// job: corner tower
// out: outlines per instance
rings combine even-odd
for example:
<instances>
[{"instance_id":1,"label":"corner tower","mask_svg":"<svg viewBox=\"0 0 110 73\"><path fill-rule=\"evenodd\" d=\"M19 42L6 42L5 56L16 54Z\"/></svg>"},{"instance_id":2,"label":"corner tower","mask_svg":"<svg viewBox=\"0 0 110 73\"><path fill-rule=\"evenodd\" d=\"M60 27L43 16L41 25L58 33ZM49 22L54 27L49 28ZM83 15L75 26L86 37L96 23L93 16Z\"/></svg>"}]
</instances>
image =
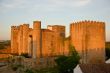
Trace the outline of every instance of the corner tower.
<instances>
[{"instance_id":1,"label":"corner tower","mask_svg":"<svg viewBox=\"0 0 110 73\"><path fill-rule=\"evenodd\" d=\"M16 54L18 53L18 37L19 27L15 26L11 26L11 53Z\"/></svg>"},{"instance_id":2,"label":"corner tower","mask_svg":"<svg viewBox=\"0 0 110 73\"><path fill-rule=\"evenodd\" d=\"M104 22L88 21L81 21L83 22L72 23L70 26L71 42L71 44L75 46L76 50L77 50L81 57L81 63L104 63L105 61L105 24Z\"/></svg>"}]
</instances>

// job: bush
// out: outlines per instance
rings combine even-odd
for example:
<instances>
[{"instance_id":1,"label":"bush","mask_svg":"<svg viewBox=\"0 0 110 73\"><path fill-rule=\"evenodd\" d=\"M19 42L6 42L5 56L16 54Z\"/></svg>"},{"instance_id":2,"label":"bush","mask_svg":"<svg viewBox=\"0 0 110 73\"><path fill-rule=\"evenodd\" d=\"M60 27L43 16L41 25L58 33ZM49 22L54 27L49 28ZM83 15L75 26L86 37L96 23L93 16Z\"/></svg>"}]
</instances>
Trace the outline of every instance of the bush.
<instances>
[{"instance_id":1,"label":"bush","mask_svg":"<svg viewBox=\"0 0 110 73\"><path fill-rule=\"evenodd\" d=\"M10 40L6 40L8 41L4 41L0 42L0 49L6 49L6 46L10 46Z\"/></svg>"},{"instance_id":2,"label":"bush","mask_svg":"<svg viewBox=\"0 0 110 73\"><path fill-rule=\"evenodd\" d=\"M23 73L34 73L33 70L29 69L25 69L27 70Z\"/></svg>"},{"instance_id":3,"label":"bush","mask_svg":"<svg viewBox=\"0 0 110 73\"><path fill-rule=\"evenodd\" d=\"M39 70L36 70L35 73L59 73L58 69L55 67L48 68L47 66L47 68L43 68Z\"/></svg>"},{"instance_id":4,"label":"bush","mask_svg":"<svg viewBox=\"0 0 110 73\"><path fill-rule=\"evenodd\" d=\"M27 54L29 53L23 53L20 55L26 58L30 58L31 57Z\"/></svg>"},{"instance_id":5,"label":"bush","mask_svg":"<svg viewBox=\"0 0 110 73\"><path fill-rule=\"evenodd\" d=\"M8 61L9 64L7 65L12 68L13 71L19 71L24 68L24 65L22 63L23 60L22 57L10 57Z\"/></svg>"},{"instance_id":6,"label":"bush","mask_svg":"<svg viewBox=\"0 0 110 73\"><path fill-rule=\"evenodd\" d=\"M23 66L21 65L12 65L12 70L16 71L18 68L23 68Z\"/></svg>"},{"instance_id":7,"label":"bush","mask_svg":"<svg viewBox=\"0 0 110 73\"><path fill-rule=\"evenodd\" d=\"M13 66L12 69L14 71L15 71L19 68L17 66Z\"/></svg>"},{"instance_id":8,"label":"bush","mask_svg":"<svg viewBox=\"0 0 110 73\"><path fill-rule=\"evenodd\" d=\"M110 57L110 48L106 48L105 51L106 49L106 59L107 61Z\"/></svg>"},{"instance_id":9,"label":"bush","mask_svg":"<svg viewBox=\"0 0 110 73\"><path fill-rule=\"evenodd\" d=\"M56 63L58 67L59 72L62 73L73 73L73 69L76 67L79 62L80 57L79 56L74 47L72 46L70 46L70 54L71 55L67 56L62 55L64 56L60 56L56 59L55 60Z\"/></svg>"}]
</instances>

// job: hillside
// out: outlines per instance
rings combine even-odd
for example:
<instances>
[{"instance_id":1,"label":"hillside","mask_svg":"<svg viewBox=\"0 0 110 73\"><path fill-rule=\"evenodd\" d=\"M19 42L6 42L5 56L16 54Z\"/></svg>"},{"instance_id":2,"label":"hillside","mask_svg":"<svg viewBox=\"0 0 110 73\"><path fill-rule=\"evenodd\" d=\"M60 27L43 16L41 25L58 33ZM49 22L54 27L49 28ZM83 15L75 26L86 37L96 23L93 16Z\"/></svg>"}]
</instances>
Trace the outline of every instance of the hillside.
<instances>
[{"instance_id":1,"label":"hillside","mask_svg":"<svg viewBox=\"0 0 110 73\"><path fill-rule=\"evenodd\" d=\"M5 40L7 41L0 41L0 49L4 49L8 46L10 46L11 42L10 44L10 40Z\"/></svg>"}]
</instances>

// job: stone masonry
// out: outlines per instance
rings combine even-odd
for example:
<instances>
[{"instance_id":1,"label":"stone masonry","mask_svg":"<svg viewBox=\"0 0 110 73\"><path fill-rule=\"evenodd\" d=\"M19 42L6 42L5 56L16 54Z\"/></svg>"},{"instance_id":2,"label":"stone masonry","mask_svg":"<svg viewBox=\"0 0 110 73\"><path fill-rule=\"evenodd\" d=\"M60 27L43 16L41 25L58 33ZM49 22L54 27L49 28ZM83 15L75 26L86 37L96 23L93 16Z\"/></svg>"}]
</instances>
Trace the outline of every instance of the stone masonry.
<instances>
[{"instance_id":1,"label":"stone masonry","mask_svg":"<svg viewBox=\"0 0 110 73\"><path fill-rule=\"evenodd\" d=\"M75 46L76 49L79 53L81 57L81 62L84 63L101 63L99 62L103 63L105 60L105 24L104 22L88 21L81 21L83 22L71 23L70 29L71 39L71 44Z\"/></svg>"},{"instance_id":2,"label":"stone masonry","mask_svg":"<svg viewBox=\"0 0 110 73\"><path fill-rule=\"evenodd\" d=\"M105 24L104 22L88 21L83 21L75 23L71 23L70 28L70 37L66 38L65 35L65 26L57 25L49 25L48 24L47 29L42 29L41 26L41 21L34 21L33 24L33 28L29 28L29 24L25 24L18 26L11 26L11 52L15 54L21 55L23 53L27 53L33 58L52 57L59 55L68 55L69 53L69 46L72 45L73 45L78 52L81 58L81 63L104 63L105 59Z\"/></svg>"},{"instance_id":3,"label":"stone masonry","mask_svg":"<svg viewBox=\"0 0 110 73\"><path fill-rule=\"evenodd\" d=\"M18 26L12 26L11 29L11 50L12 48L11 52L17 54L21 55L23 53L27 53L34 58L48 57L49 56L62 55L64 51L63 48L64 50L64 41L63 41L65 37L65 26L56 25L50 26L50 25L46 28L48 29L41 29L41 21L34 21L33 24L33 29L31 28L29 28L29 24L25 24Z\"/></svg>"}]
</instances>

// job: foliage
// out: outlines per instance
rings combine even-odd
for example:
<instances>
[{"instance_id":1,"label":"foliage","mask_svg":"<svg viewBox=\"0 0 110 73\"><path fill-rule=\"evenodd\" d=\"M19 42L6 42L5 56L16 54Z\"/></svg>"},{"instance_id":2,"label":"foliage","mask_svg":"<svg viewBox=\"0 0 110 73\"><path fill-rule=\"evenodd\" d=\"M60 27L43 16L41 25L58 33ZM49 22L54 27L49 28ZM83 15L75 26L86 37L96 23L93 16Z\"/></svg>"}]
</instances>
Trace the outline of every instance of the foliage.
<instances>
[{"instance_id":1,"label":"foliage","mask_svg":"<svg viewBox=\"0 0 110 73\"><path fill-rule=\"evenodd\" d=\"M19 56L15 56L17 57L10 57L8 63L9 63L8 66L11 67L12 70L18 72L18 73L22 73L24 68L24 65L22 64L23 58Z\"/></svg>"},{"instance_id":2,"label":"foliage","mask_svg":"<svg viewBox=\"0 0 110 73\"><path fill-rule=\"evenodd\" d=\"M76 67L79 62L80 57L79 56L77 52L73 46L69 46L71 47L68 49L70 49L70 53L69 56L65 56L63 55L58 57L55 61L57 63L58 69L60 72L61 73L73 73L73 69Z\"/></svg>"},{"instance_id":3,"label":"foliage","mask_svg":"<svg viewBox=\"0 0 110 73\"><path fill-rule=\"evenodd\" d=\"M17 53L11 53L11 55L15 56L19 56L19 54Z\"/></svg>"},{"instance_id":4,"label":"foliage","mask_svg":"<svg viewBox=\"0 0 110 73\"><path fill-rule=\"evenodd\" d=\"M26 69L27 70L23 72L25 73L34 73L32 69Z\"/></svg>"},{"instance_id":5,"label":"foliage","mask_svg":"<svg viewBox=\"0 0 110 73\"><path fill-rule=\"evenodd\" d=\"M6 47L2 44L0 44L0 49L4 49Z\"/></svg>"},{"instance_id":6,"label":"foliage","mask_svg":"<svg viewBox=\"0 0 110 73\"><path fill-rule=\"evenodd\" d=\"M29 53L23 53L20 55L26 58L30 58L31 57L27 54Z\"/></svg>"},{"instance_id":7,"label":"foliage","mask_svg":"<svg viewBox=\"0 0 110 73\"><path fill-rule=\"evenodd\" d=\"M47 68L35 69L27 69L23 72L26 73L59 73L58 69L55 67L47 67Z\"/></svg>"},{"instance_id":8,"label":"foliage","mask_svg":"<svg viewBox=\"0 0 110 73\"><path fill-rule=\"evenodd\" d=\"M10 45L10 40L6 40L8 41L4 41L0 42L0 49L5 49L5 47Z\"/></svg>"},{"instance_id":9,"label":"foliage","mask_svg":"<svg viewBox=\"0 0 110 73\"><path fill-rule=\"evenodd\" d=\"M18 68L22 68L24 66L20 65L14 64L16 65L12 65L12 70L16 71Z\"/></svg>"},{"instance_id":10,"label":"foliage","mask_svg":"<svg viewBox=\"0 0 110 73\"><path fill-rule=\"evenodd\" d=\"M110 48L107 48L105 49L106 53L106 59L107 61L110 57Z\"/></svg>"},{"instance_id":11,"label":"foliage","mask_svg":"<svg viewBox=\"0 0 110 73\"><path fill-rule=\"evenodd\" d=\"M58 69L56 67L50 68L46 67L48 68L43 68L39 70L36 70L35 73L59 73Z\"/></svg>"}]
</instances>

